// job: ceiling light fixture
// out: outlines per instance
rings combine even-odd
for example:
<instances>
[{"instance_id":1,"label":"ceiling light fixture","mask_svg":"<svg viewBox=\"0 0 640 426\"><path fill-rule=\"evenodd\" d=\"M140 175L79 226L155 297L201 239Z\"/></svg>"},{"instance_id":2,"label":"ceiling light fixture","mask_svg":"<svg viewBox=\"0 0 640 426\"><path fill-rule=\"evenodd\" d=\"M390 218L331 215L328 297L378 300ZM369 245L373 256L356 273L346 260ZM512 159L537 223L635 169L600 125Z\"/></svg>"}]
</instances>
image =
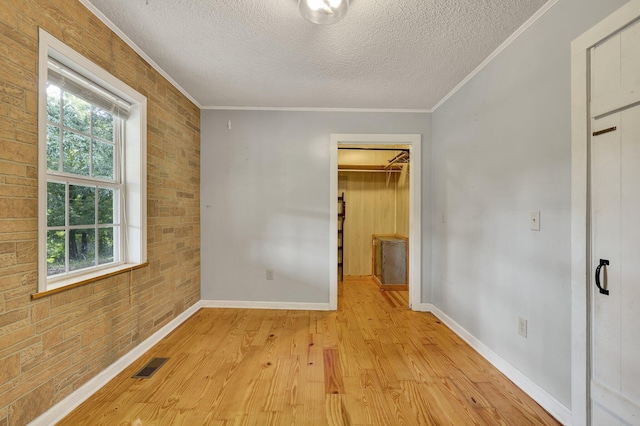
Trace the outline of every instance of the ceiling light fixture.
<instances>
[{"instance_id":1,"label":"ceiling light fixture","mask_svg":"<svg viewBox=\"0 0 640 426\"><path fill-rule=\"evenodd\" d=\"M299 0L299 9L302 16L309 21L316 24L334 24L341 20L346 14L349 4L349 0Z\"/></svg>"}]
</instances>

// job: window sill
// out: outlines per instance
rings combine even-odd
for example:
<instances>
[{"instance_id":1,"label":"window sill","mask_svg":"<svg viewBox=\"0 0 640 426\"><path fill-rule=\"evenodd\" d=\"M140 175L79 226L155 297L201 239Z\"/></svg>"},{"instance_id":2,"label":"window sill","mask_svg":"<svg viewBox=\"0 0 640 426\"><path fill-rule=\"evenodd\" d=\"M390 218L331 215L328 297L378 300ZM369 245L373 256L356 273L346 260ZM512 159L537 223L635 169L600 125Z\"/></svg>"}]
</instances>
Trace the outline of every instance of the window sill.
<instances>
[{"instance_id":1,"label":"window sill","mask_svg":"<svg viewBox=\"0 0 640 426\"><path fill-rule=\"evenodd\" d=\"M30 299L35 300L85 285L91 283L117 275L145 267L149 265L149 262L138 264L124 264L116 266L112 268L105 269L81 276L82 277L75 277L60 281L55 284L56 287L45 291L32 294Z\"/></svg>"}]
</instances>

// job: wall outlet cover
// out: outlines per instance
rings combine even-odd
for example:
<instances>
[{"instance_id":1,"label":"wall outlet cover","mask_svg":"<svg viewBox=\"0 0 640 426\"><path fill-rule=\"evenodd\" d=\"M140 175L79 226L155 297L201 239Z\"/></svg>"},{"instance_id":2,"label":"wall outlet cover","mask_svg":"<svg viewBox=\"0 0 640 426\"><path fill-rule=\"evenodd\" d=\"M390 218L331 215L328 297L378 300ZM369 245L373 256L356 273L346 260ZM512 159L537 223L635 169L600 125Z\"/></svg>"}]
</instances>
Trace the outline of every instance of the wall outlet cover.
<instances>
[{"instance_id":1,"label":"wall outlet cover","mask_svg":"<svg viewBox=\"0 0 640 426\"><path fill-rule=\"evenodd\" d=\"M518 321L518 331L520 335L526 338L527 336L527 320L522 318L519 318Z\"/></svg>"}]
</instances>

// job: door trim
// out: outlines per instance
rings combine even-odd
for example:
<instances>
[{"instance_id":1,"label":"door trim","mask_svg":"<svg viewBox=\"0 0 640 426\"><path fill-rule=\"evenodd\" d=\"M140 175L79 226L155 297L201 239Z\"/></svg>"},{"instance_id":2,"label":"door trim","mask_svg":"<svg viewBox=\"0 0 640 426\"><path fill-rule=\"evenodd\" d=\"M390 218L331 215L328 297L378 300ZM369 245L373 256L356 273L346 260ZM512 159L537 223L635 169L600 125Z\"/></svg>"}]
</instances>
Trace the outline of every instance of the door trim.
<instances>
[{"instance_id":1,"label":"door trim","mask_svg":"<svg viewBox=\"0 0 640 426\"><path fill-rule=\"evenodd\" d=\"M343 143L353 145L361 144L365 145L394 145L399 144L409 146L410 154L410 160L409 189L410 193L409 236L409 305L412 310L416 310L420 307L422 299L421 292L421 204L421 145L422 139L420 134L330 134L330 253L330 287L329 298L331 310L336 310L338 305L337 278L337 208L338 186L338 145Z\"/></svg>"},{"instance_id":2,"label":"door trim","mask_svg":"<svg viewBox=\"0 0 640 426\"><path fill-rule=\"evenodd\" d=\"M572 258L571 281L572 296L571 300L572 374L571 400L572 404L572 423L576 425L589 425L591 421L590 396L590 347L591 343L590 316L590 274L591 269L590 254L591 247L590 234L590 151L589 142L590 138L589 81L590 63L589 50L598 43L637 20L640 15L640 0L632 0L574 40L571 46L572 139L572 178L571 227L571 254Z\"/></svg>"}]
</instances>

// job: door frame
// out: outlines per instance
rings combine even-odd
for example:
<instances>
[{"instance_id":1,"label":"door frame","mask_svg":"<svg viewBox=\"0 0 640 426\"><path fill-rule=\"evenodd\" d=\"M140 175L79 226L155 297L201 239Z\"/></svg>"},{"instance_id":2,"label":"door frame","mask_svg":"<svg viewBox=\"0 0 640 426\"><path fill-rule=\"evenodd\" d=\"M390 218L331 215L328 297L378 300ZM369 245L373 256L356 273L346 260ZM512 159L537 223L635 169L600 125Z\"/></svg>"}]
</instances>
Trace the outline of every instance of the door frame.
<instances>
[{"instance_id":1,"label":"door frame","mask_svg":"<svg viewBox=\"0 0 640 426\"><path fill-rule=\"evenodd\" d=\"M422 138L420 134L330 134L330 263L330 310L336 310L338 305L337 252L337 208L338 186L338 148L339 144L360 145L407 145L410 151L409 170L410 201L409 214L409 308L416 311L421 303L421 278L422 274L421 261L421 217L422 213L421 188L421 148Z\"/></svg>"},{"instance_id":2,"label":"door frame","mask_svg":"<svg viewBox=\"0 0 640 426\"><path fill-rule=\"evenodd\" d=\"M591 301L590 280L592 268L590 257L591 248L590 233L591 222L590 217L590 111L590 57L589 52L592 47L640 18L640 0L632 0L574 40L571 45L572 152L571 157L572 161L571 246L572 265L571 274L571 290L572 382L571 392L572 412L572 425L591 425L591 397L590 393L591 371Z\"/></svg>"}]
</instances>

